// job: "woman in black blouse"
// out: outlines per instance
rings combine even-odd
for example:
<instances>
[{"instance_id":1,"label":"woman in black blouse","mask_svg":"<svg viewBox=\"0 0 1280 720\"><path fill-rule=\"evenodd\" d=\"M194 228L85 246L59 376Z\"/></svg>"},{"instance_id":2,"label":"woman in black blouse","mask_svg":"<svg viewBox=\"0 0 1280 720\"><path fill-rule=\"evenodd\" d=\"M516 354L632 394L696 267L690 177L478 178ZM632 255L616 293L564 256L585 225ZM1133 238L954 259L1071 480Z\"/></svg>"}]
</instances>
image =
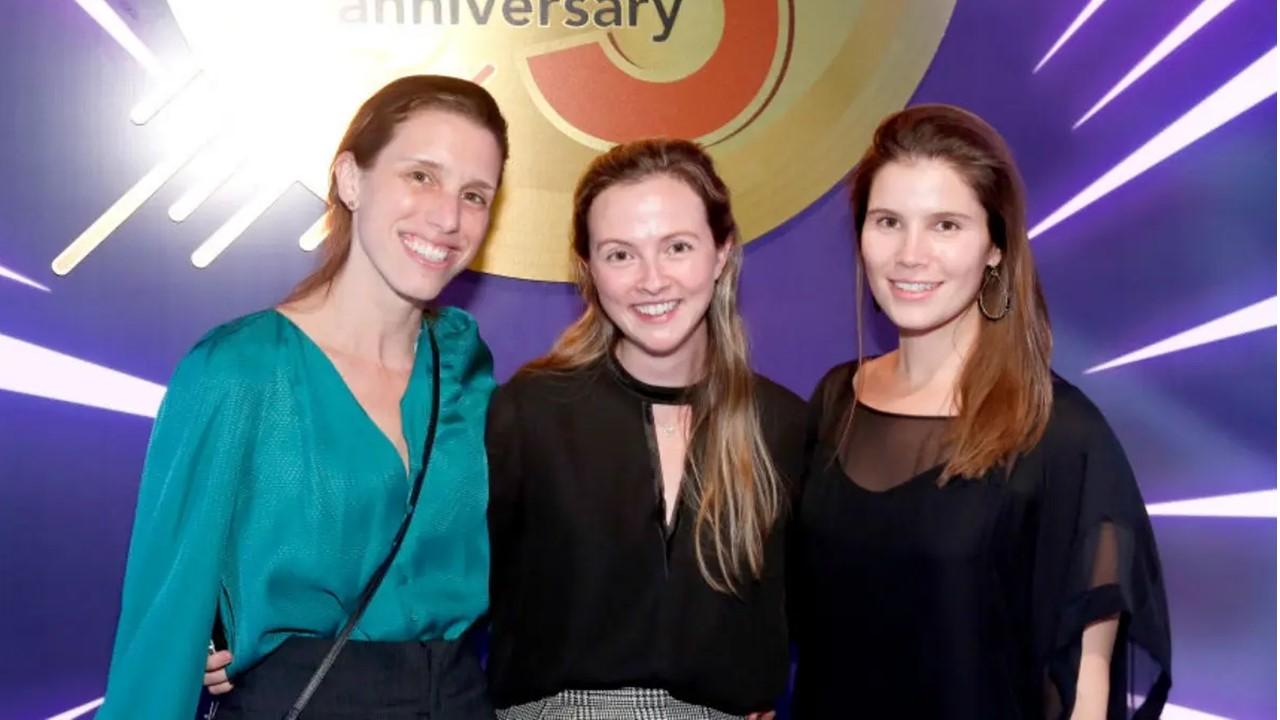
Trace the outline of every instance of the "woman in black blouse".
<instances>
[{"instance_id":1,"label":"woman in black blouse","mask_svg":"<svg viewBox=\"0 0 1280 720\"><path fill-rule=\"evenodd\" d=\"M586 310L545 356L527 366L493 396L489 426L492 637L489 664L491 690L501 718L715 718L767 714L786 687L789 660L783 577L789 490L803 470L804 401L750 370L736 296L742 254L726 188L702 149L687 141L649 140L618 146L593 161L575 192L573 243Z\"/></svg>"},{"instance_id":2,"label":"woman in black blouse","mask_svg":"<svg viewBox=\"0 0 1280 720\"><path fill-rule=\"evenodd\" d=\"M1022 190L1011 155L999 135L979 118L955 108L923 105L884 120L852 179L859 259L877 306L898 329L899 348L885 355L835 367L820 383L811 404L809 469L795 529L793 613L799 658L795 718L1121 718L1135 695L1139 718L1157 718L1169 690L1170 638L1161 571L1143 502L1123 451L1100 412L1079 390L1050 372L1051 337L1046 309L1028 244Z\"/></svg>"}]
</instances>

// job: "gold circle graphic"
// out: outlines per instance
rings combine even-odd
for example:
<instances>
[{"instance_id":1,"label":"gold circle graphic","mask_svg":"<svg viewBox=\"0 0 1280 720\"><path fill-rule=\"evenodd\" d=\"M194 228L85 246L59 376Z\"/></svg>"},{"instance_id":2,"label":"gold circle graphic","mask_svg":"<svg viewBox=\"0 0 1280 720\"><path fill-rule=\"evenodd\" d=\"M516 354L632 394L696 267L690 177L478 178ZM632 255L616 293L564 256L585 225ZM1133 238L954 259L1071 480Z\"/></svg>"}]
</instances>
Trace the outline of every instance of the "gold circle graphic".
<instances>
[{"instance_id":1,"label":"gold circle graphic","mask_svg":"<svg viewBox=\"0 0 1280 720\"><path fill-rule=\"evenodd\" d=\"M481 79L498 100L510 123L512 153L491 236L475 263L476 270L519 278L555 281L570 279L569 222L574 182L593 155L617 142L653 135L688 137L706 143L734 194L737 219L748 242L774 228L829 190L856 162L879 119L907 103L934 56L955 4L952 0L416 0L168 0L203 74L217 87L231 122L296 168L297 178L323 198L329 157L354 107L381 84L403 74L431 72Z\"/></svg>"}]
</instances>

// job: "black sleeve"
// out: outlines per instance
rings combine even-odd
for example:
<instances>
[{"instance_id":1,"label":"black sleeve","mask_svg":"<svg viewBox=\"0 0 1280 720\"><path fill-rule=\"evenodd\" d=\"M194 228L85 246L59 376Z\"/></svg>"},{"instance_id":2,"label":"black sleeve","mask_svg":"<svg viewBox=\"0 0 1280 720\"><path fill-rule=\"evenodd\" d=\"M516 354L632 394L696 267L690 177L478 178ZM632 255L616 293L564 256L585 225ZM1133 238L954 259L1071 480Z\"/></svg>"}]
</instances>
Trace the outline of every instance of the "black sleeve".
<instances>
[{"instance_id":1,"label":"black sleeve","mask_svg":"<svg viewBox=\"0 0 1280 720\"><path fill-rule=\"evenodd\" d=\"M1133 718L1158 718L1171 685L1171 649L1169 619L1160 563L1150 522L1135 477L1121 445L1099 411L1078 394L1069 401L1081 406L1052 421L1067 425L1064 442L1047 467L1033 581L1033 610L1038 656L1043 659L1048 679L1052 682L1066 718L1075 698L1083 632L1089 624L1112 617L1119 618L1119 629L1112 655L1108 718L1127 718L1127 695L1143 697Z\"/></svg>"},{"instance_id":2,"label":"black sleeve","mask_svg":"<svg viewBox=\"0 0 1280 720\"><path fill-rule=\"evenodd\" d=\"M844 363L829 370L819 381L812 393L804 413L803 428L802 466L792 499L791 518L787 540L787 610L788 626L793 647L799 645L802 637L813 629L807 621L812 605L809 594L810 581L804 562L804 524L802 518L805 486L815 474L821 472L830 455L830 448L823 449L823 443L828 442L831 422L829 415L839 410L836 405L840 390L852 376L852 363Z\"/></svg>"},{"instance_id":3,"label":"black sleeve","mask_svg":"<svg viewBox=\"0 0 1280 720\"><path fill-rule=\"evenodd\" d=\"M827 443L830 449L836 449L841 422L852 399L852 379L858 365L856 360L839 364L827 371L814 388L808 404L807 434L808 438L807 449L811 455L819 443Z\"/></svg>"},{"instance_id":4,"label":"black sleeve","mask_svg":"<svg viewBox=\"0 0 1280 720\"><path fill-rule=\"evenodd\" d=\"M491 556L490 597L505 597L513 588L505 587L508 570L516 560L511 555L511 540L519 535L519 511L523 490L520 451L520 426L518 414L517 390L514 381L498 388L493 394L487 419L486 442L489 470L489 501L488 516Z\"/></svg>"},{"instance_id":5,"label":"black sleeve","mask_svg":"<svg viewBox=\"0 0 1280 720\"><path fill-rule=\"evenodd\" d=\"M760 417L763 434L769 447L770 457L785 493L784 514L791 516L798 501L806 464L806 406L804 400L787 389L763 377L758 377L757 412Z\"/></svg>"}]
</instances>

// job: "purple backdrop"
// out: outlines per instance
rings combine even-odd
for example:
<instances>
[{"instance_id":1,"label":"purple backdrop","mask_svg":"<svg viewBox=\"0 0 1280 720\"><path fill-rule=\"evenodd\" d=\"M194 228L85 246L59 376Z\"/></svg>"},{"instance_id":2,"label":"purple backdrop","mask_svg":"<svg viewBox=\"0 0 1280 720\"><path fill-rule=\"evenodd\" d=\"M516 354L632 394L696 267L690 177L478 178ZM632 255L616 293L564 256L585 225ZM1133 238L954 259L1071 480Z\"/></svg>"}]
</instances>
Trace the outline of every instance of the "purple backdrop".
<instances>
[{"instance_id":1,"label":"purple backdrop","mask_svg":"<svg viewBox=\"0 0 1280 720\"><path fill-rule=\"evenodd\" d=\"M1049 298L1056 336L1056 369L1098 401L1124 441L1150 504L1276 489L1276 112L1273 67L1268 97L1036 238L1034 248ZM27 342L162 384L180 356L207 327L274 302L312 263L293 240L318 212L319 201L299 187L290 191L210 268L196 272L189 253L251 190L233 182L181 227L163 215L179 188L167 186L67 279L52 275L49 261L159 158L157 139L174 130L162 118L141 128L127 122L130 107L149 87L138 65L71 0L4 3L0 34L0 152L6 172L0 206L0 282L0 354ZM988 118L1012 143L1028 183L1032 224L1045 217L1276 46L1276 5L1269 0L1237 0L1077 131L1072 123L1199 5L1201 0L1116 1L1103 5L1038 72L1031 72L1086 5L1085 1L1027 3L1023 0L959 0L943 43L913 101L958 103ZM0 659L0 717L42 719L100 697L118 604L119 583L150 419L16 392L0 392L0 629L8 644ZM1154 519L1170 593L1175 649L1173 703L1219 717L1276 717L1276 534L1274 494L1251 496L1257 517L1161 515ZM829 366L855 353L850 213L838 188L748 248L742 300L759 369L805 395ZM449 297L477 315L503 375L544 349L579 308L570 287L469 274L449 289ZM182 39L161 0L112 3L157 55L181 57ZM1088 375L1087 369L1223 317L1242 334ZM886 334L873 331L867 346L883 349ZM0 379L0 388L22 384L17 377Z\"/></svg>"}]
</instances>

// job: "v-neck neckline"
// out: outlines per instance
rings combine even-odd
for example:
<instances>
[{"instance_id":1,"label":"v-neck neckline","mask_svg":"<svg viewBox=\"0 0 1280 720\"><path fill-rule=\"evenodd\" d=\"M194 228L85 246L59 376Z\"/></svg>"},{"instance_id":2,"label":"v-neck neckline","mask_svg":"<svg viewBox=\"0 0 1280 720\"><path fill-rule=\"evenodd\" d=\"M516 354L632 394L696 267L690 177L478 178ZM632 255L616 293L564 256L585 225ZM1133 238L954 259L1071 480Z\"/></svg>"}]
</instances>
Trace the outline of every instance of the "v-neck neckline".
<instances>
[{"instance_id":1,"label":"v-neck neckline","mask_svg":"<svg viewBox=\"0 0 1280 720\"><path fill-rule=\"evenodd\" d=\"M406 411L406 404L414 388L414 383L419 374L422 336L421 329L415 342L414 357L409 376L399 401L400 416L399 420L401 439L405 442L406 454L402 457L393 439L372 417L346 380L328 352L297 323L278 308L272 308L271 312L275 313L294 332L301 337L304 345L320 355L332 376L342 388L348 401L360 414L396 459L397 466L403 470L406 483L412 478L415 470L415 457L412 450L414 445L409 438L408 415Z\"/></svg>"}]
</instances>

